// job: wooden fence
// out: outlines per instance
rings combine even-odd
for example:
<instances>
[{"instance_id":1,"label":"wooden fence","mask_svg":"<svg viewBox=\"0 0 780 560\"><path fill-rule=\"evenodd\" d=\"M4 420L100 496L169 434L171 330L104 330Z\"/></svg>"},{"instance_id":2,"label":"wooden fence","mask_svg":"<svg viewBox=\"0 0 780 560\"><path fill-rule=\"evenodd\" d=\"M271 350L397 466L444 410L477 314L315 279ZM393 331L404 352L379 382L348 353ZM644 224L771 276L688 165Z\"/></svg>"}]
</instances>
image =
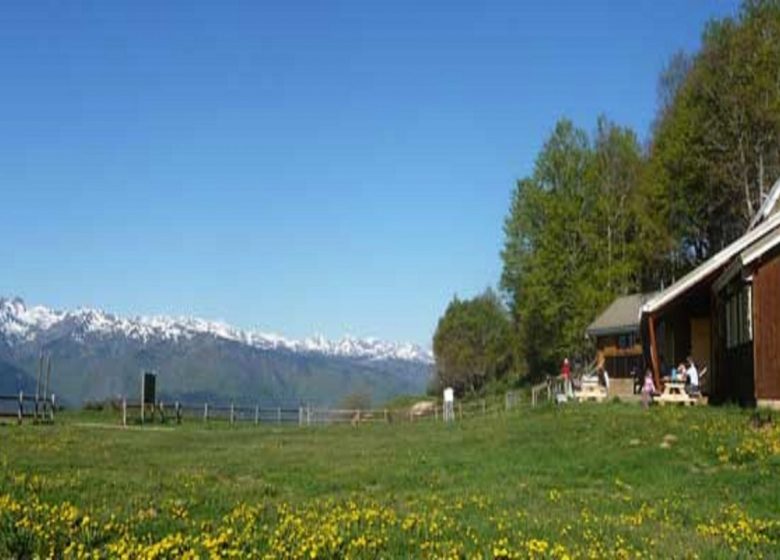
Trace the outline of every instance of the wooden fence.
<instances>
[{"instance_id":1,"label":"wooden fence","mask_svg":"<svg viewBox=\"0 0 780 560\"><path fill-rule=\"evenodd\" d=\"M415 422L444 420L444 404L432 401L420 401L424 406L419 405L401 409L395 408L350 409L321 407L304 404L293 406L289 404L282 406L223 404L206 403L202 405L184 404L177 401L167 403L163 401L142 406L140 402L133 402L123 399L121 406L121 423L125 426L131 423L170 422L180 424L185 421L206 423L215 422L262 424L280 424L305 426L329 424L350 424ZM455 420L480 416L503 414L524 402L519 391L511 391L498 398L474 400L466 402L459 401L454 404L453 415Z\"/></svg>"},{"instance_id":2,"label":"wooden fence","mask_svg":"<svg viewBox=\"0 0 780 560\"><path fill-rule=\"evenodd\" d=\"M26 419L32 420L35 423L49 423L54 421L55 410L56 406L56 399L54 394L47 398L47 397L33 395L26 395L21 391L15 395L0 395L0 418L15 418L20 425Z\"/></svg>"}]
</instances>

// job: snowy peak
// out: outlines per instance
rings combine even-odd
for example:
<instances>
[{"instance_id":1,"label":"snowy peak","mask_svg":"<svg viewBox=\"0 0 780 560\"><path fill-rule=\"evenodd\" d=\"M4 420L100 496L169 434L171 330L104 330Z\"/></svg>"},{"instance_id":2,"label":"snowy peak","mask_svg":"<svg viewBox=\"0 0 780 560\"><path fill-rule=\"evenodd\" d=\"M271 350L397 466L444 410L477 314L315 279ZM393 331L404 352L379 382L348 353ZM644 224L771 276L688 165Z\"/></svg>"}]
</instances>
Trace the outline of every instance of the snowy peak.
<instances>
[{"instance_id":1,"label":"snowy peak","mask_svg":"<svg viewBox=\"0 0 780 560\"><path fill-rule=\"evenodd\" d=\"M32 342L55 333L82 341L87 336L120 336L146 343L157 340L174 341L205 335L236 342L258 348L370 360L398 360L428 363L433 361L431 352L412 343L393 343L370 338L358 338L347 336L337 341L331 341L320 335L300 340L292 340L276 334L242 330L221 322L191 317L175 318L164 316L124 318L97 309L83 308L72 311L60 311L41 306L28 307L20 297L10 298L0 298L0 337L4 337L9 344Z\"/></svg>"}]
</instances>

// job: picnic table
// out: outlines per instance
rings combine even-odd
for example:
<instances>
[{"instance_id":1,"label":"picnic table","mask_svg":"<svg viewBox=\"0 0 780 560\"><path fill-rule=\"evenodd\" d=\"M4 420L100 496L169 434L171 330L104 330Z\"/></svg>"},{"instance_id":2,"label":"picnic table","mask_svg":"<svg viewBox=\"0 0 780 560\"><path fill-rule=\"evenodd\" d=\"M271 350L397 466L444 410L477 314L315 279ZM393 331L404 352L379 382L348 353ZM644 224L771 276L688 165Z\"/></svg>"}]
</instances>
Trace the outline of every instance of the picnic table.
<instances>
[{"instance_id":1,"label":"picnic table","mask_svg":"<svg viewBox=\"0 0 780 560\"><path fill-rule=\"evenodd\" d=\"M598 402L601 402L607 398L607 389L600 385L597 378L583 378L581 381L581 389L574 394L579 403L580 402L590 400L594 400Z\"/></svg>"},{"instance_id":2,"label":"picnic table","mask_svg":"<svg viewBox=\"0 0 780 560\"><path fill-rule=\"evenodd\" d=\"M662 393L654 400L663 406L668 403L673 404L694 405L698 403L698 397L691 396L686 392L685 387L686 385L684 381L670 380L665 382Z\"/></svg>"}]
</instances>

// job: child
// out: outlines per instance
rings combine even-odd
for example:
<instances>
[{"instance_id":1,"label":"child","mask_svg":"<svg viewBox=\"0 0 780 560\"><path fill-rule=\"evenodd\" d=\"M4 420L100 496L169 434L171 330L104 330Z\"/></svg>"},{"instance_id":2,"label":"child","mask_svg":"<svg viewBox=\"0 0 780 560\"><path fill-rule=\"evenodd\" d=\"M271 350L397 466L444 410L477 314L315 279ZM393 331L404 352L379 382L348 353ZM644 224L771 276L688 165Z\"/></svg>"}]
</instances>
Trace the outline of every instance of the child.
<instances>
[{"instance_id":1,"label":"child","mask_svg":"<svg viewBox=\"0 0 780 560\"><path fill-rule=\"evenodd\" d=\"M648 368L645 375L644 383L642 389L642 403L644 408L648 408L650 403L652 402L652 396L656 391L651 370Z\"/></svg>"}]
</instances>

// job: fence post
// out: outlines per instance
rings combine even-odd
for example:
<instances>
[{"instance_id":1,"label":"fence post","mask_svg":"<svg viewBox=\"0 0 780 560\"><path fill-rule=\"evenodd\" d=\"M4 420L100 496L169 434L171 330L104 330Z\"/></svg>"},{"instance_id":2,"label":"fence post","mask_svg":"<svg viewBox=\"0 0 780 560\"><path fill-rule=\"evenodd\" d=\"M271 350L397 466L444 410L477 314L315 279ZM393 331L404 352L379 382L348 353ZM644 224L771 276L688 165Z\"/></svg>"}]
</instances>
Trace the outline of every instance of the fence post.
<instances>
[{"instance_id":1,"label":"fence post","mask_svg":"<svg viewBox=\"0 0 780 560\"><path fill-rule=\"evenodd\" d=\"M126 399L127 398L123 397L122 402L122 424L125 428L127 425L127 404Z\"/></svg>"},{"instance_id":2,"label":"fence post","mask_svg":"<svg viewBox=\"0 0 780 560\"><path fill-rule=\"evenodd\" d=\"M18 423L21 424L23 419L23 391L20 390L19 393L18 414Z\"/></svg>"},{"instance_id":3,"label":"fence post","mask_svg":"<svg viewBox=\"0 0 780 560\"><path fill-rule=\"evenodd\" d=\"M307 404L306 411L306 421L307 425L311 425L311 409L310 404Z\"/></svg>"},{"instance_id":4,"label":"fence post","mask_svg":"<svg viewBox=\"0 0 780 560\"><path fill-rule=\"evenodd\" d=\"M165 423L166 421L165 413L164 408L164 403L163 401L159 401L158 406L158 410L160 414L161 422L161 423ZM154 421L154 412L153 410L152 421Z\"/></svg>"},{"instance_id":5,"label":"fence post","mask_svg":"<svg viewBox=\"0 0 780 560\"><path fill-rule=\"evenodd\" d=\"M53 423L54 419L54 411L56 398L54 393L52 393L51 398L50 419Z\"/></svg>"},{"instance_id":6,"label":"fence post","mask_svg":"<svg viewBox=\"0 0 780 560\"><path fill-rule=\"evenodd\" d=\"M255 410L255 425L258 425L259 423L259 405L256 405Z\"/></svg>"},{"instance_id":7,"label":"fence post","mask_svg":"<svg viewBox=\"0 0 780 560\"><path fill-rule=\"evenodd\" d=\"M182 416L181 409L181 405L179 401L175 401L175 406L176 420L177 424L181 424Z\"/></svg>"},{"instance_id":8,"label":"fence post","mask_svg":"<svg viewBox=\"0 0 780 560\"><path fill-rule=\"evenodd\" d=\"M204 414L203 419L204 417L204 422L207 422L208 420L208 404L207 401L204 405Z\"/></svg>"},{"instance_id":9,"label":"fence post","mask_svg":"<svg viewBox=\"0 0 780 560\"><path fill-rule=\"evenodd\" d=\"M303 424L303 407L299 405L298 415L299 425L300 426L304 425Z\"/></svg>"},{"instance_id":10,"label":"fence post","mask_svg":"<svg viewBox=\"0 0 780 560\"><path fill-rule=\"evenodd\" d=\"M234 404L231 400L230 411L230 424L233 425L235 421L235 413Z\"/></svg>"},{"instance_id":11,"label":"fence post","mask_svg":"<svg viewBox=\"0 0 780 560\"><path fill-rule=\"evenodd\" d=\"M548 377L547 382L547 399L549 402L552 398L552 391L551 386L552 384L550 379Z\"/></svg>"}]
</instances>

